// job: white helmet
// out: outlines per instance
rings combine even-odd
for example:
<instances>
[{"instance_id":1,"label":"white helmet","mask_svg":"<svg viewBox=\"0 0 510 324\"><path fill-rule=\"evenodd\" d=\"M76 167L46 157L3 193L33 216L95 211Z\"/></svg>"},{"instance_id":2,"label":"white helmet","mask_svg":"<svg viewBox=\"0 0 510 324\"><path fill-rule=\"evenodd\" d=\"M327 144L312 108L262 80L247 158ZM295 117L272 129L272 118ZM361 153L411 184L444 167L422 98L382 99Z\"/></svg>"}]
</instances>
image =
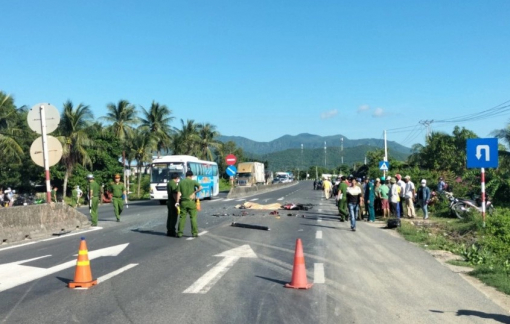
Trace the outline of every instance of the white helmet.
<instances>
[{"instance_id":1,"label":"white helmet","mask_svg":"<svg viewBox=\"0 0 510 324\"><path fill-rule=\"evenodd\" d=\"M87 179L94 179L94 178L93 174L88 174L87 177Z\"/></svg>"}]
</instances>

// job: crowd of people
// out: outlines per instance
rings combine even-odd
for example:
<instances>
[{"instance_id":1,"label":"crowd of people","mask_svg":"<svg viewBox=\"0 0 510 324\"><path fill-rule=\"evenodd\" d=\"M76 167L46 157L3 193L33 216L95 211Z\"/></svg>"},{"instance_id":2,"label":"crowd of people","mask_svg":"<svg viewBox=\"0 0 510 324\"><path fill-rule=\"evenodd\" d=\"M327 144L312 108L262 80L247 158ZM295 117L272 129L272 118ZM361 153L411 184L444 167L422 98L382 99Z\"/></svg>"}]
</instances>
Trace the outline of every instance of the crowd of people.
<instances>
[{"instance_id":1,"label":"crowd of people","mask_svg":"<svg viewBox=\"0 0 510 324\"><path fill-rule=\"evenodd\" d=\"M339 214L341 223L349 219L352 231L356 231L356 220L364 220L370 222L374 222L377 214L386 219L392 216L400 219L401 217L414 218L417 216L415 206L421 209L425 220L429 218L428 207L431 197L431 191L427 184L426 179L422 179L419 186L416 186L409 175L403 177L399 174L395 174L394 177L389 176L372 179L368 176L361 178L356 178L353 176L340 176L332 183L330 176L314 182L314 190L320 189L324 191L324 196L326 200L334 198ZM439 192L446 189L446 184L442 178L439 178L437 186Z\"/></svg>"}]
</instances>

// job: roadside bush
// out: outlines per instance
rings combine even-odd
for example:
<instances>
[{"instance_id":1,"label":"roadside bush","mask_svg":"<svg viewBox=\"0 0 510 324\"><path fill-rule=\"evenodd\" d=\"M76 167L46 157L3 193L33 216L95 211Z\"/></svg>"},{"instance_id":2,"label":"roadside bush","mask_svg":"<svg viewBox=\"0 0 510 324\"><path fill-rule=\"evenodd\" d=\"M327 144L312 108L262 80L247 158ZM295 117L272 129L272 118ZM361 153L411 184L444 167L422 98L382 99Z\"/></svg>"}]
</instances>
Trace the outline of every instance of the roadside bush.
<instances>
[{"instance_id":1,"label":"roadside bush","mask_svg":"<svg viewBox=\"0 0 510 324\"><path fill-rule=\"evenodd\" d=\"M503 262L510 260L510 211L501 209L499 209L498 214L488 217L487 218L486 227L483 232L483 236L480 243L487 249L497 255L498 259Z\"/></svg>"}]
</instances>

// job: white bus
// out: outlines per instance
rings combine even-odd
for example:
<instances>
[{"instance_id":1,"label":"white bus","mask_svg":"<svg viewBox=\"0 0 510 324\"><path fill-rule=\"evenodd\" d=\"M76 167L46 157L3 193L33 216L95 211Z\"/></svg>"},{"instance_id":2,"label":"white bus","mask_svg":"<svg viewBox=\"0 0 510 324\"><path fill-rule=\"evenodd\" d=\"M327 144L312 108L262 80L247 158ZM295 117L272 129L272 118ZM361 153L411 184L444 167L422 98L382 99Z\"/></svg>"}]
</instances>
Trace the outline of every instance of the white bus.
<instances>
[{"instance_id":1,"label":"white bus","mask_svg":"<svg viewBox=\"0 0 510 324\"><path fill-rule=\"evenodd\" d=\"M151 167L150 200L159 200L161 204L165 204L167 199L167 183L171 180L172 174L177 173L181 179L185 178L185 174L189 170L193 171L193 179L198 181L204 189L196 194L199 199L210 198L219 194L219 175L217 163L209 161L204 161L192 156L184 155L169 155L153 159Z\"/></svg>"}]
</instances>

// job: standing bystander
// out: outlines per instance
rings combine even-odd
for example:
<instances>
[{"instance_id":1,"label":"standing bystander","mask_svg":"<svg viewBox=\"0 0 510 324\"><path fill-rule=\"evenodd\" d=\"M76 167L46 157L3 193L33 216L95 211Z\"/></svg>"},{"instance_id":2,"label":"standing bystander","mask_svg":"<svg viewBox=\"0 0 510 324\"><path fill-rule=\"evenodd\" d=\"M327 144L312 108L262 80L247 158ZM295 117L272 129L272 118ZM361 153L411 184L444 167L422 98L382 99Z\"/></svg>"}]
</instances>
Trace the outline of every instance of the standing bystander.
<instances>
[{"instance_id":1,"label":"standing bystander","mask_svg":"<svg viewBox=\"0 0 510 324\"><path fill-rule=\"evenodd\" d=\"M421 181L421 186L418 188L417 195L418 202L423 212L425 221L427 218L428 220L428 203L430 199L430 189L427 187L425 178L424 180L423 178Z\"/></svg>"}]
</instances>

